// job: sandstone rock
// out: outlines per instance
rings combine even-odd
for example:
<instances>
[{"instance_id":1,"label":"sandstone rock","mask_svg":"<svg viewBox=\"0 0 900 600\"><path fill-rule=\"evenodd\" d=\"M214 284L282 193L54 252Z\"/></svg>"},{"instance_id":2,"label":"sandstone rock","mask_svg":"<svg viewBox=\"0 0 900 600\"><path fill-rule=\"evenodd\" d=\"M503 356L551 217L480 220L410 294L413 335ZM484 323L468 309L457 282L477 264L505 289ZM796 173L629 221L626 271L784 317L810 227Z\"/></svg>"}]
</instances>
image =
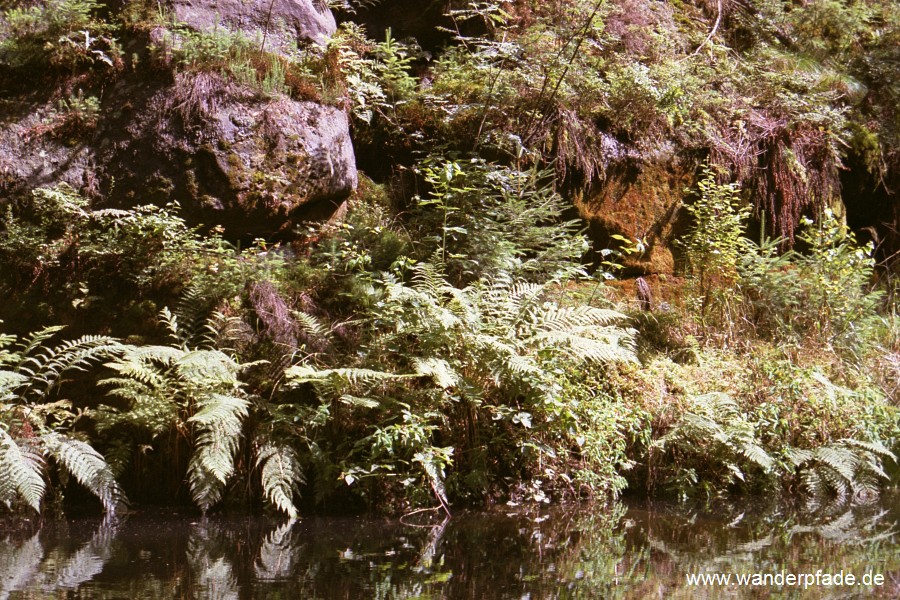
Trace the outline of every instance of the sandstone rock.
<instances>
[{"instance_id":1,"label":"sandstone rock","mask_svg":"<svg viewBox=\"0 0 900 600\"><path fill-rule=\"evenodd\" d=\"M592 189L577 196L575 202L579 215L588 222L590 236L596 250L621 247L611 236L618 235L643 242L647 248L641 255L633 254L625 258L626 275L673 274L675 265L671 244L680 227L679 210L685 189L693 185L694 165L677 157L670 149L662 147L652 151L639 152L619 148L606 172L606 180L594 185Z\"/></svg>"},{"instance_id":2,"label":"sandstone rock","mask_svg":"<svg viewBox=\"0 0 900 600\"><path fill-rule=\"evenodd\" d=\"M355 159L350 139L348 117L341 108L241 87L226 75L215 72L146 73L136 69L122 75L104 90L99 118L90 126L71 131L56 107L62 91L50 89L0 104L0 116L5 124L0 130L0 192L16 193L64 182L103 205L118 206L179 201L190 222L223 226L231 237L254 235L266 236L289 230L298 220L329 217L350 194L357 182ZM170 4L179 19L198 29L219 26L259 32L269 27L270 20L281 24L268 39L295 44L294 36L302 40L321 41L334 30L334 20L329 11L320 11L311 0L235 1L176 0Z\"/></svg>"},{"instance_id":3,"label":"sandstone rock","mask_svg":"<svg viewBox=\"0 0 900 600\"><path fill-rule=\"evenodd\" d=\"M159 203L168 196L179 198L192 220L223 225L232 235L265 235L285 230L318 203L336 208L356 187L357 175L347 116L340 108L280 97L266 98L238 87L215 74L181 74L173 86L161 89L146 99L140 114L125 127L126 134L103 157L102 162L108 165L109 195L120 203L132 204L141 201L141 194Z\"/></svg>"},{"instance_id":4,"label":"sandstone rock","mask_svg":"<svg viewBox=\"0 0 900 600\"><path fill-rule=\"evenodd\" d=\"M176 20L200 31L207 31L221 26L233 31L241 31L252 37L266 38L267 49L280 48L290 50L299 41L323 44L336 30L334 17L323 0L170 0L166 3L170 6Z\"/></svg>"}]
</instances>

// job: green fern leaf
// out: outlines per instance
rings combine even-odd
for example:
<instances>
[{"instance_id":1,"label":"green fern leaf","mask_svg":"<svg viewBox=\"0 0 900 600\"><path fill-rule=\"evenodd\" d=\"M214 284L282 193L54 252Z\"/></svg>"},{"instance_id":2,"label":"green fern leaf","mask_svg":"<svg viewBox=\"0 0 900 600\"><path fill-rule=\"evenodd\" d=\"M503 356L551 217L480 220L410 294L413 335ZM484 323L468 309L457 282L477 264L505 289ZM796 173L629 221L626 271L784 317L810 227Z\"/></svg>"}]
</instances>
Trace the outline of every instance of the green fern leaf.
<instances>
[{"instance_id":1,"label":"green fern leaf","mask_svg":"<svg viewBox=\"0 0 900 600\"><path fill-rule=\"evenodd\" d=\"M299 311L292 311L292 314L298 325L300 330L307 334L316 338L326 339L330 334L330 330L324 324L315 317L305 312Z\"/></svg>"},{"instance_id":2,"label":"green fern leaf","mask_svg":"<svg viewBox=\"0 0 900 600\"><path fill-rule=\"evenodd\" d=\"M889 458L896 461L897 459L896 455L882 443L876 440L872 441L868 441L851 438L848 438L840 440L842 444L859 448L885 458Z\"/></svg>"},{"instance_id":3,"label":"green fern leaf","mask_svg":"<svg viewBox=\"0 0 900 600\"><path fill-rule=\"evenodd\" d=\"M859 459L851 450L834 445L822 446L815 451L815 458L838 474L847 482L852 482L857 469L860 463Z\"/></svg>"},{"instance_id":4,"label":"green fern leaf","mask_svg":"<svg viewBox=\"0 0 900 600\"><path fill-rule=\"evenodd\" d=\"M442 389L448 389L456 386L459 380L459 376L446 360L434 358L421 359L415 358L413 363L416 373L422 375L431 377L436 385Z\"/></svg>"},{"instance_id":5,"label":"green fern leaf","mask_svg":"<svg viewBox=\"0 0 900 600\"><path fill-rule=\"evenodd\" d=\"M265 498L292 519L298 518L298 512L293 500L299 486L304 480L302 470L298 459L293 449L287 446L271 444L266 444L261 448L257 460L257 467L261 468L261 482Z\"/></svg>"},{"instance_id":6,"label":"green fern leaf","mask_svg":"<svg viewBox=\"0 0 900 600\"><path fill-rule=\"evenodd\" d=\"M8 505L19 495L31 507L39 513L43 496L46 489L43 470L44 465L43 456L29 445L21 446L0 426L0 501Z\"/></svg>"},{"instance_id":7,"label":"green fern leaf","mask_svg":"<svg viewBox=\"0 0 900 600\"><path fill-rule=\"evenodd\" d=\"M249 403L244 399L221 394L209 394L198 401L199 411L187 421L197 427L195 450L189 464L189 482L194 500L205 513L209 508L220 500L226 483L234 471L234 457L239 445L243 421L248 415Z\"/></svg>"},{"instance_id":8,"label":"green fern leaf","mask_svg":"<svg viewBox=\"0 0 900 600\"><path fill-rule=\"evenodd\" d=\"M54 459L80 483L99 499L108 513L115 514L119 505L125 502L125 496L115 479L111 469L101 454L85 442L67 437L56 433L48 433L41 436L47 450Z\"/></svg>"}]
</instances>

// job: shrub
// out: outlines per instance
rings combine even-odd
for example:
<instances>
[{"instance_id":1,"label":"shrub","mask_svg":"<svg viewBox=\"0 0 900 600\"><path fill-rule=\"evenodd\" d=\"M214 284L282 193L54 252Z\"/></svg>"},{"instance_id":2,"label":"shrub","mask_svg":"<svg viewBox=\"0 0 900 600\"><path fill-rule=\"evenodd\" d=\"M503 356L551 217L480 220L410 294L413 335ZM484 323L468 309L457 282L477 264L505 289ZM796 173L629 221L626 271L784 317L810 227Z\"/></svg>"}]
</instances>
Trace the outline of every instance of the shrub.
<instances>
[{"instance_id":1,"label":"shrub","mask_svg":"<svg viewBox=\"0 0 900 600\"><path fill-rule=\"evenodd\" d=\"M634 360L632 332L622 327L622 314L586 306L563 307L545 300L546 287L501 273L475 281L463 289L452 286L441 271L440 263L419 263L413 269L413 284L405 286L389 275L371 292L375 294L366 323L368 338L359 350L359 361L343 369L320 369L304 364L288 370L288 377L297 383L314 382L322 409L333 417L333 439L318 446L332 448L331 462L348 483L374 479L376 488L398 478L402 485L393 490L421 500L430 488L439 499L482 499L504 477L553 477L552 485L560 488L563 478L582 477L598 494L620 490L621 481L605 468L591 480L585 472L605 458L620 460L615 450L604 450L605 443L618 447L599 419L613 411L589 391L577 376L567 375L567 364L601 364L611 361Z\"/></svg>"},{"instance_id":2,"label":"shrub","mask_svg":"<svg viewBox=\"0 0 900 600\"><path fill-rule=\"evenodd\" d=\"M446 160L430 157L416 167L431 189L426 196L417 198L418 206L412 216L420 244L417 255L423 259L437 250L453 281L461 283L474 280L494 272L505 272L514 277L537 281L568 276L578 271L581 259L587 248L587 241L578 231L578 221L563 221L565 201L552 187L552 172L535 167L525 170L493 165L477 157L469 160Z\"/></svg>"},{"instance_id":3,"label":"shrub","mask_svg":"<svg viewBox=\"0 0 900 600\"><path fill-rule=\"evenodd\" d=\"M817 224L806 218L798 238L806 247L802 252L789 252L779 256L773 243L746 253L740 266L741 288L757 324L782 340L815 340L817 344L829 346L858 362L862 359L881 322L877 312L883 295L872 287L874 264L872 245L860 246L847 226L836 218L830 210L825 210Z\"/></svg>"},{"instance_id":4,"label":"shrub","mask_svg":"<svg viewBox=\"0 0 900 600\"><path fill-rule=\"evenodd\" d=\"M747 250L747 240L743 239L744 223L751 209L741 205L736 184L717 184L715 172L707 165L698 184L699 196L693 203L686 204L685 208L692 218L692 225L682 244L686 255L688 272L695 283L695 292L700 303L700 315L705 325L711 317L719 319L719 323L730 329L736 318L734 287L739 277L738 267L740 258Z\"/></svg>"}]
</instances>

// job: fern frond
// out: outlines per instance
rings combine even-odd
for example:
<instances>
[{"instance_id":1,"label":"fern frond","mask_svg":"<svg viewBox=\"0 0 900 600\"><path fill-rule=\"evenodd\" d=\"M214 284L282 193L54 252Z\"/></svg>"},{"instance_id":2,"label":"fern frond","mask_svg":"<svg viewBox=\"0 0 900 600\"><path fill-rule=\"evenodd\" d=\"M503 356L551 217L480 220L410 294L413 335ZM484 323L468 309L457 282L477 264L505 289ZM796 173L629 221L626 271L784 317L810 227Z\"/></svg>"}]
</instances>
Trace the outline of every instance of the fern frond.
<instances>
[{"instance_id":1,"label":"fern frond","mask_svg":"<svg viewBox=\"0 0 900 600\"><path fill-rule=\"evenodd\" d=\"M448 389L456 386L459 381L459 376L445 359L429 358L424 359L414 358L413 363L416 373L422 375L431 377L436 385L442 389Z\"/></svg>"},{"instance_id":2,"label":"fern frond","mask_svg":"<svg viewBox=\"0 0 900 600\"><path fill-rule=\"evenodd\" d=\"M197 427L194 453L189 464L189 482L193 498L204 513L213 505L219 501L225 485L234 471L234 458L240 439L243 421L248 415L249 403L241 398L219 394L209 394L198 401L199 411L187 421Z\"/></svg>"},{"instance_id":3,"label":"fern frond","mask_svg":"<svg viewBox=\"0 0 900 600\"><path fill-rule=\"evenodd\" d=\"M39 513L42 499L46 489L43 470L44 460L40 453L29 445L21 446L0 426L0 501L9 506L18 494L30 507Z\"/></svg>"},{"instance_id":4,"label":"fern frond","mask_svg":"<svg viewBox=\"0 0 900 600\"><path fill-rule=\"evenodd\" d=\"M180 344L184 343L177 316L172 313L168 307L164 307L160 312L158 316L161 323L168 332L173 341Z\"/></svg>"},{"instance_id":5,"label":"fern frond","mask_svg":"<svg viewBox=\"0 0 900 600\"><path fill-rule=\"evenodd\" d=\"M201 458L196 452L190 460L188 468L188 476L192 499L205 515L211 507L215 505L221 500L224 493L225 484L211 472L203 467Z\"/></svg>"},{"instance_id":6,"label":"fern frond","mask_svg":"<svg viewBox=\"0 0 900 600\"><path fill-rule=\"evenodd\" d=\"M230 354L234 354L234 350L225 346L228 340L237 340L242 327L242 322L240 318L226 315L216 310L200 326L195 339L195 346L200 349L210 350L217 349Z\"/></svg>"},{"instance_id":7,"label":"fern frond","mask_svg":"<svg viewBox=\"0 0 900 600\"><path fill-rule=\"evenodd\" d=\"M785 456L795 467L799 468L814 458L814 453L809 450L791 447L785 450Z\"/></svg>"},{"instance_id":8,"label":"fern frond","mask_svg":"<svg viewBox=\"0 0 900 600\"><path fill-rule=\"evenodd\" d=\"M338 400L344 404L355 407L368 408L376 408L382 404L378 401L370 398L346 394L339 396Z\"/></svg>"},{"instance_id":9,"label":"fern frond","mask_svg":"<svg viewBox=\"0 0 900 600\"><path fill-rule=\"evenodd\" d=\"M542 348L552 347L563 352L571 358L575 360L599 363L614 362L636 362L637 358L633 349L633 338L624 330L611 329L605 332L591 331L591 337L568 331L543 331L527 339L527 344Z\"/></svg>"},{"instance_id":10,"label":"fern frond","mask_svg":"<svg viewBox=\"0 0 900 600\"><path fill-rule=\"evenodd\" d=\"M112 471L103 456L88 444L82 441L51 432L43 435L42 439L49 454L80 483L99 499L108 513L114 514L119 506L126 501L125 496L115 479Z\"/></svg>"},{"instance_id":11,"label":"fern frond","mask_svg":"<svg viewBox=\"0 0 900 600\"><path fill-rule=\"evenodd\" d=\"M855 473L859 465L859 458L851 451L845 448L833 445L830 445L818 448L815 452L816 459L836 472L847 482L853 481Z\"/></svg>"},{"instance_id":12,"label":"fern frond","mask_svg":"<svg viewBox=\"0 0 900 600\"><path fill-rule=\"evenodd\" d=\"M125 348L114 338L103 336L84 336L76 340L67 341L53 348L43 348L34 355L28 357L19 365L19 369L28 373L28 385L20 394L24 396L34 390L41 396L45 395L60 379L63 374L72 370L84 370L88 365L120 352Z\"/></svg>"},{"instance_id":13,"label":"fern frond","mask_svg":"<svg viewBox=\"0 0 900 600\"><path fill-rule=\"evenodd\" d=\"M430 297L437 299L441 298L446 290L450 287L444 276L444 267L435 256L431 260L418 263L413 267L413 275L412 280L414 289L425 294Z\"/></svg>"},{"instance_id":14,"label":"fern frond","mask_svg":"<svg viewBox=\"0 0 900 600\"><path fill-rule=\"evenodd\" d=\"M24 375L20 373L9 371L0 371L0 398L3 398L3 395L27 383L28 378Z\"/></svg>"},{"instance_id":15,"label":"fern frond","mask_svg":"<svg viewBox=\"0 0 900 600\"><path fill-rule=\"evenodd\" d=\"M236 375L239 370L239 366L236 361L221 351L215 350L196 350L185 353L175 364L180 375L188 381L204 386L216 387L221 386L237 386L238 380Z\"/></svg>"},{"instance_id":16,"label":"fern frond","mask_svg":"<svg viewBox=\"0 0 900 600\"><path fill-rule=\"evenodd\" d=\"M304 480L302 469L298 458L293 449L287 446L269 443L263 446L259 452L257 460L257 467L261 469L261 482L265 498L280 510L295 520L298 516L298 512L293 500L298 491L298 487Z\"/></svg>"},{"instance_id":17,"label":"fern frond","mask_svg":"<svg viewBox=\"0 0 900 600\"><path fill-rule=\"evenodd\" d=\"M185 354L185 350L177 347L167 346L155 346L152 345L148 346L128 346L121 360L133 360L146 363L157 363L166 365L170 365L181 358ZM105 365L114 368L116 363Z\"/></svg>"},{"instance_id":18,"label":"fern frond","mask_svg":"<svg viewBox=\"0 0 900 600\"><path fill-rule=\"evenodd\" d=\"M851 438L840 439L842 444L859 448L866 451L884 458L889 458L895 461L898 459L895 454L881 442L876 440L872 441L868 441Z\"/></svg>"},{"instance_id":19,"label":"fern frond","mask_svg":"<svg viewBox=\"0 0 900 600\"><path fill-rule=\"evenodd\" d=\"M204 334L208 333L209 317L213 304L202 284L194 280L182 293L174 309L169 321L164 321L168 327L168 322L177 327L170 330L178 341L187 346L201 347L204 338Z\"/></svg>"},{"instance_id":20,"label":"fern frond","mask_svg":"<svg viewBox=\"0 0 900 600\"><path fill-rule=\"evenodd\" d=\"M739 451L744 457L760 466L766 471L770 471L774 468L775 464L774 458L759 445L751 442L746 442L739 445Z\"/></svg>"},{"instance_id":21,"label":"fern frond","mask_svg":"<svg viewBox=\"0 0 900 600\"><path fill-rule=\"evenodd\" d=\"M467 291L450 286L447 291L450 298L446 308L460 320L466 323L474 323L480 320L480 312L479 308L473 300L472 296Z\"/></svg>"},{"instance_id":22,"label":"fern frond","mask_svg":"<svg viewBox=\"0 0 900 600\"><path fill-rule=\"evenodd\" d=\"M243 421L248 415L249 403L241 398L219 394L211 394L198 403L201 409L187 421L196 425L198 430L195 453L199 458L200 464L224 484L233 472L233 457L238 447Z\"/></svg>"},{"instance_id":23,"label":"fern frond","mask_svg":"<svg viewBox=\"0 0 900 600\"><path fill-rule=\"evenodd\" d=\"M357 368L316 369L305 365L295 365L285 371L286 378L295 383L335 381L353 385L416 377L416 375L405 375L367 369Z\"/></svg>"},{"instance_id":24,"label":"fern frond","mask_svg":"<svg viewBox=\"0 0 900 600\"><path fill-rule=\"evenodd\" d=\"M539 321L536 328L540 331L569 331L576 327L595 326L607 326L622 322L627 319L625 315L614 310L604 309L589 306L559 307L555 305L550 305L545 307L543 311L539 316Z\"/></svg>"},{"instance_id":25,"label":"fern frond","mask_svg":"<svg viewBox=\"0 0 900 600\"><path fill-rule=\"evenodd\" d=\"M64 329L64 326L54 326L44 328L30 334L21 342L17 345L20 349L18 353L21 361L27 357L35 350L40 347L57 333Z\"/></svg>"},{"instance_id":26,"label":"fern frond","mask_svg":"<svg viewBox=\"0 0 900 600\"><path fill-rule=\"evenodd\" d=\"M315 317L305 312L299 311L292 311L292 315L296 321L300 330L309 335L318 338L325 339L330 336L330 329Z\"/></svg>"}]
</instances>

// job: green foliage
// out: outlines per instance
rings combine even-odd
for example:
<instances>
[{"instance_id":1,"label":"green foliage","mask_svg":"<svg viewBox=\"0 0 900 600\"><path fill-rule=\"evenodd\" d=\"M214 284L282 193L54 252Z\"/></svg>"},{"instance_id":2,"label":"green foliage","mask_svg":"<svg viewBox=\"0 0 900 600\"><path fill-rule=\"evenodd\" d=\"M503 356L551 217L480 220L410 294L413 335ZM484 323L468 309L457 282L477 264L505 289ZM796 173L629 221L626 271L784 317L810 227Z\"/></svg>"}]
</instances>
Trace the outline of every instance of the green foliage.
<instances>
[{"instance_id":1,"label":"green foliage","mask_svg":"<svg viewBox=\"0 0 900 600\"><path fill-rule=\"evenodd\" d=\"M298 518L298 512L292 499L299 495L298 485L303 483L303 474L301 464L293 448L289 446L266 443L259 451L257 457L257 467L261 469L260 477L264 495L277 509L287 514L292 518Z\"/></svg>"},{"instance_id":2,"label":"green foliage","mask_svg":"<svg viewBox=\"0 0 900 600\"><path fill-rule=\"evenodd\" d=\"M691 406L664 436L654 442L653 447L666 451L661 466L663 477L670 489L685 497L700 490L709 497L721 493L738 481L746 489L767 490L779 482L784 488L802 492L819 501L828 498L844 501L864 499L878 494L880 485L889 479L883 467L884 460L896 460L894 454L875 436L858 428L847 430L860 437L821 440L821 430L829 430L829 435L839 436L847 408L828 405L812 398L798 398L793 406L794 414L781 413L770 403L744 410L727 394L713 393L691 398ZM825 380L827 391L834 393L834 385ZM861 420L872 421L871 416L858 415Z\"/></svg>"},{"instance_id":3,"label":"green foliage","mask_svg":"<svg viewBox=\"0 0 900 600\"><path fill-rule=\"evenodd\" d=\"M563 385L578 386L577 379L566 379L564 364L594 365L634 360L632 333L621 326L624 317L615 311L580 305L568 307L547 301L547 286L516 279L503 272L476 280L464 289L450 285L439 261L414 265L411 285L403 284L388 274L372 293L376 294L366 321L370 336L361 349L361 364L351 368L321 369L305 365L291 368L286 375L296 384L310 381L331 416L346 410L364 417L369 433L331 458L347 483L382 476L399 477L411 498L427 489L444 505L448 498L478 498L502 475L520 472L536 473L543 457L561 454L560 471L569 470L569 449L591 424L580 423L579 400L571 400ZM559 437L556 421L564 414L573 434ZM597 490L618 488L606 481L597 483ZM564 472L552 475L554 479L568 477Z\"/></svg>"},{"instance_id":4,"label":"green foliage","mask_svg":"<svg viewBox=\"0 0 900 600\"><path fill-rule=\"evenodd\" d=\"M437 251L453 281L463 283L500 271L508 273L511 277L528 279L533 281L567 277L579 271L579 263L588 243L578 231L578 221L563 221L565 201L553 188L551 172L534 167L526 170L497 166L476 158L467 161L439 159L431 156L416 168L431 188L426 198L420 196L414 224L418 227L419 257L424 258Z\"/></svg>"},{"instance_id":5,"label":"green foliage","mask_svg":"<svg viewBox=\"0 0 900 600\"><path fill-rule=\"evenodd\" d=\"M791 464L800 472L802 483L807 493L819 500L829 496L844 500L863 500L877 494L881 483L889 478L882 466L883 459L896 460L896 456L880 442L870 442L852 439L844 439L810 450L788 448L786 455Z\"/></svg>"},{"instance_id":6,"label":"green foliage","mask_svg":"<svg viewBox=\"0 0 900 600\"><path fill-rule=\"evenodd\" d=\"M43 0L25 7L11 8L0 13L0 64L20 70L54 67L67 70L74 70L85 65L104 64L108 67L116 67L121 61L121 51L116 40L111 34L111 26L96 16L103 6L95 0Z\"/></svg>"},{"instance_id":7,"label":"green foliage","mask_svg":"<svg viewBox=\"0 0 900 600\"><path fill-rule=\"evenodd\" d=\"M400 44L392 37L390 27L385 31L385 40L377 45L375 51L377 70L387 103L394 105L401 103L411 96L415 86L415 81L409 74L412 59L407 48Z\"/></svg>"},{"instance_id":8,"label":"green foliage","mask_svg":"<svg viewBox=\"0 0 900 600\"><path fill-rule=\"evenodd\" d=\"M184 286L203 289L204 299L193 298L205 307L224 296L233 296L244 288L244 280L276 268L277 254L258 256L252 248L242 258L216 232L204 239L179 216L177 202L163 208L147 205L125 210L111 209L91 210L88 200L64 184L52 189L40 188L33 191L31 196L7 207L0 244L0 291L17 301L3 308L32 304L45 319L70 320L73 313L95 316L107 328L129 314L142 312L148 297L167 300ZM255 268L266 262L261 272ZM153 308L147 318L157 311Z\"/></svg>"},{"instance_id":9,"label":"green foliage","mask_svg":"<svg viewBox=\"0 0 900 600\"><path fill-rule=\"evenodd\" d=\"M38 513L48 485L48 475L45 469L46 458L51 458L61 471L71 475L99 499L107 512L114 513L125 497L105 459L89 444L70 434L80 416L69 400L53 400L53 395L67 373L86 370L88 366L122 351L123 347L110 338L91 336L53 346L47 344L61 328L55 327L36 332L18 342L14 336L0 335L0 499L9 509L18 497Z\"/></svg>"},{"instance_id":10,"label":"green foliage","mask_svg":"<svg viewBox=\"0 0 900 600\"><path fill-rule=\"evenodd\" d=\"M68 99L61 99L58 104L59 110L54 120L56 124L56 129L58 133L79 135L94 130L99 122L100 110L100 102L96 96L84 96L80 89L78 94L70 95Z\"/></svg>"},{"instance_id":11,"label":"green foliage","mask_svg":"<svg viewBox=\"0 0 900 600\"><path fill-rule=\"evenodd\" d=\"M691 228L683 243L690 273L699 280L701 293L707 294L716 286L726 286L734 282L737 276L737 264L743 248L742 237L745 221L749 215L749 208L740 205L737 186L733 184L718 184L716 174L707 165L703 170L702 179L698 182L699 196L694 202L684 205L693 220Z\"/></svg>"},{"instance_id":12,"label":"green foliage","mask_svg":"<svg viewBox=\"0 0 900 600\"><path fill-rule=\"evenodd\" d=\"M740 285L762 332L768 332L781 339L815 338L818 343L834 348L859 362L877 331L881 320L877 313L882 297L882 293L872 288L874 264L872 245L860 246L847 226L826 209L818 223L804 219L804 228L797 238L807 246L802 252L790 252L779 255L774 244L764 245L761 249L751 248L742 259Z\"/></svg>"},{"instance_id":13,"label":"green foliage","mask_svg":"<svg viewBox=\"0 0 900 600\"><path fill-rule=\"evenodd\" d=\"M124 411L102 406L97 412L98 430L116 429L112 437L129 436L136 432L150 435L152 441L171 430L187 433L193 447L187 474L193 500L205 513L222 499L225 487L234 473L234 460L243 432L243 423L248 415L249 403L237 377L242 367L233 359L219 350L208 350L182 345L128 347L121 357L105 366L116 372L117 376L100 381L101 385L108 386L110 396L126 401L128 407ZM162 318L172 330L173 337L179 338L180 329L170 313L164 311Z\"/></svg>"},{"instance_id":14,"label":"green foliage","mask_svg":"<svg viewBox=\"0 0 900 600\"><path fill-rule=\"evenodd\" d=\"M715 172L707 165L703 171L703 177L698 183L699 197L685 207L693 222L689 231L682 242L686 257L689 272L696 284L696 294L700 301L700 314L704 322L711 316L717 317L726 324L734 319L734 293L732 289L738 278L738 266L740 258L747 250L747 241L743 238L744 222L749 215L750 208L741 205L736 184L717 184Z\"/></svg>"},{"instance_id":15,"label":"green foliage","mask_svg":"<svg viewBox=\"0 0 900 600\"><path fill-rule=\"evenodd\" d=\"M682 496L700 491L710 497L721 492L737 481L748 484L747 473L751 470L767 475L773 471L775 462L771 455L762 447L754 424L731 397L723 393L712 393L691 398L689 408L664 436L655 441L653 446L662 450L670 449L671 465L675 472L671 476L670 485Z\"/></svg>"},{"instance_id":16,"label":"green foliage","mask_svg":"<svg viewBox=\"0 0 900 600\"><path fill-rule=\"evenodd\" d=\"M875 262L872 256L874 245L860 246L846 224L838 220L831 212L826 210L816 225L810 220L804 221L805 229L798 238L809 246L808 253L799 256L797 262L799 278L804 282L804 293L798 304L803 309L795 323L806 321L811 331L822 339L839 348L858 353L864 352L864 346L871 338L874 324L878 319L876 312L881 300L881 293L871 289Z\"/></svg>"}]
</instances>

